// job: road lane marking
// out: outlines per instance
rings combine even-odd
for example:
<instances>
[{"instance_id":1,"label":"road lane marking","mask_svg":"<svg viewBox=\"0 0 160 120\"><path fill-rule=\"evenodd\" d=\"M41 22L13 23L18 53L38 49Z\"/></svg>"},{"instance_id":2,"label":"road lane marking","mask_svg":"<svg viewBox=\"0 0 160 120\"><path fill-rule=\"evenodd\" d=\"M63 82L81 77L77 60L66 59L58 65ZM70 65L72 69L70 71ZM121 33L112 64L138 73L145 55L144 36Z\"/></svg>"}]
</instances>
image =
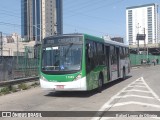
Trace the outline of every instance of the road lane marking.
<instances>
[{"instance_id":1,"label":"road lane marking","mask_svg":"<svg viewBox=\"0 0 160 120\"><path fill-rule=\"evenodd\" d=\"M144 83L143 83L133 83L136 85L141 85L139 84L144 85Z\"/></svg>"},{"instance_id":2,"label":"road lane marking","mask_svg":"<svg viewBox=\"0 0 160 120\"><path fill-rule=\"evenodd\" d=\"M140 102L131 101L129 102L116 103L114 106L111 107L117 107L127 105L133 104L136 105L141 105L153 107L158 108L160 108L160 105L151 104Z\"/></svg>"},{"instance_id":3,"label":"road lane marking","mask_svg":"<svg viewBox=\"0 0 160 120\"><path fill-rule=\"evenodd\" d=\"M128 87L136 87L145 88L147 86L137 85L132 86L134 85Z\"/></svg>"},{"instance_id":4,"label":"road lane marking","mask_svg":"<svg viewBox=\"0 0 160 120\"><path fill-rule=\"evenodd\" d=\"M148 89L159 102L160 100L160 99L158 95L150 88L146 82L145 82L143 77L141 77L141 78L145 85Z\"/></svg>"},{"instance_id":5,"label":"road lane marking","mask_svg":"<svg viewBox=\"0 0 160 120\"><path fill-rule=\"evenodd\" d=\"M103 113L106 111L108 111L113 107L127 105L131 104L144 105L152 107L160 108L160 105L151 104L139 102L132 101L128 102L118 103L118 101L122 98L125 97L127 97L127 95L124 95L123 97L122 96L118 96L123 92L126 92L126 93L130 91L133 91L142 92L142 91L143 90L126 90L126 89L134 84L136 85L134 86L139 86L143 85L147 86L145 87L148 88L149 91L144 91L143 92L148 92L153 93L151 94L155 97L148 97L148 99L157 99L159 102L160 100L158 96L147 84L144 80L143 77L141 77L131 83L129 84L121 90L107 101L98 111L99 111L95 116L95 117L92 118L92 120L99 120L103 117ZM131 96L134 97L132 96L138 97L138 94L137 96L133 95L129 95ZM119 100L114 101L115 99L119 98ZM142 97L146 97L147 99L147 96L140 96ZM101 114L97 114L100 112L101 112ZM138 82L140 83L137 83Z\"/></svg>"},{"instance_id":6,"label":"road lane marking","mask_svg":"<svg viewBox=\"0 0 160 120\"><path fill-rule=\"evenodd\" d=\"M112 102L116 97L117 96L121 94L122 92L126 90L128 86L131 86L129 85L136 83L134 82L138 82L136 81L142 78L138 78L138 79L134 81L125 87L112 97L100 108L96 114L92 119L93 120L98 120L102 117L103 113L101 114L98 113L101 111L103 112L108 108L107 112L113 105L113 104L117 104L115 103L113 103L112 106L111 105L109 109L108 107L111 102L112 104ZM97 118L97 116L98 116L98 117Z\"/></svg>"},{"instance_id":7,"label":"road lane marking","mask_svg":"<svg viewBox=\"0 0 160 120\"><path fill-rule=\"evenodd\" d=\"M148 93L152 93L149 91L139 90L134 89L130 90L126 90L122 92L141 92Z\"/></svg>"},{"instance_id":8,"label":"road lane marking","mask_svg":"<svg viewBox=\"0 0 160 120\"><path fill-rule=\"evenodd\" d=\"M105 109L112 107L117 107L127 105L134 105L132 104L136 105L139 105L148 106L146 107L150 106L148 107L160 108L160 105L158 105L146 103L140 102L131 101L127 102L123 102L114 104L115 103L108 105L104 106L107 108Z\"/></svg>"},{"instance_id":9,"label":"road lane marking","mask_svg":"<svg viewBox=\"0 0 160 120\"><path fill-rule=\"evenodd\" d=\"M156 98L146 96L134 95L126 95L124 96L117 96L114 98L125 98L132 97L145 98L150 99L154 99Z\"/></svg>"}]
</instances>

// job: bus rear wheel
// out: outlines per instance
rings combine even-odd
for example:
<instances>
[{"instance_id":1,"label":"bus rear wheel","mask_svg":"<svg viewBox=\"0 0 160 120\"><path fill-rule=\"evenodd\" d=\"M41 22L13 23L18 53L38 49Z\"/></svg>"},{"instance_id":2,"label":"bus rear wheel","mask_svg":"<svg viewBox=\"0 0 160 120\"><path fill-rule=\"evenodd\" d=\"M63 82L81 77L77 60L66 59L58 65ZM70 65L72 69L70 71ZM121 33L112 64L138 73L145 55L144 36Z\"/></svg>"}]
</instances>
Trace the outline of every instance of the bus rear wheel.
<instances>
[{"instance_id":1,"label":"bus rear wheel","mask_svg":"<svg viewBox=\"0 0 160 120\"><path fill-rule=\"evenodd\" d=\"M121 79L125 80L126 79L126 75L125 68L123 70L123 78Z\"/></svg>"},{"instance_id":2,"label":"bus rear wheel","mask_svg":"<svg viewBox=\"0 0 160 120\"><path fill-rule=\"evenodd\" d=\"M99 76L98 83L98 92L101 92L103 88L103 77L101 76Z\"/></svg>"}]
</instances>

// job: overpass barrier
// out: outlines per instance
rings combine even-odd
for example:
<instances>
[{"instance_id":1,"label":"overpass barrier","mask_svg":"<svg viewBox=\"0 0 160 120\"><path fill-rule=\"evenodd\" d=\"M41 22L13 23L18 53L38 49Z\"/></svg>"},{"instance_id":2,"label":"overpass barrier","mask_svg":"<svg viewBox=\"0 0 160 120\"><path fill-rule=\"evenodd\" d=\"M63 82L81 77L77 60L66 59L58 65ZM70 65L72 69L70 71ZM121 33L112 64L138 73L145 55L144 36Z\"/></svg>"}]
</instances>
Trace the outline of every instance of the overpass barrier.
<instances>
[{"instance_id":1,"label":"overpass barrier","mask_svg":"<svg viewBox=\"0 0 160 120\"><path fill-rule=\"evenodd\" d=\"M153 55L149 55L135 54L130 54L131 67L132 66L134 66L146 64L154 64L153 62L155 61L156 63L155 64L160 64L160 56Z\"/></svg>"}]
</instances>

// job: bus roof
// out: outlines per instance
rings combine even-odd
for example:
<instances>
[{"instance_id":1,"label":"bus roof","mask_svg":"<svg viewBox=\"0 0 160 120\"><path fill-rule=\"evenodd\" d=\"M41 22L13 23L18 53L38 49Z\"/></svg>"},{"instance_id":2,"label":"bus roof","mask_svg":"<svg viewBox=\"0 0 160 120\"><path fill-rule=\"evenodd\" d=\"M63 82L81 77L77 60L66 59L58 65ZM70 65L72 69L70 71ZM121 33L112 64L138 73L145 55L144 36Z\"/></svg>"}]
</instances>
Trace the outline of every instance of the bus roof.
<instances>
[{"instance_id":1,"label":"bus roof","mask_svg":"<svg viewBox=\"0 0 160 120\"><path fill-rule=\"evenodd\" d=\"M87 39L92 38L92 40L105 43L106 44L116 45L119 46L128 47L130 46L126 45L123 43L118 42L110 40L104 40L104 39L99 37L86 34L82 34L85 36L87 37L85 38L89 38Z\"/></svg>"},{"instance_id":2,"label":"bus roof","mask_svg":"<svg viewBox=\"0 0 160 120\"><path fill-rule=\"evenodd\" d=\"M83 33L73 33L69 34L65 34L53 36L50 36L43 39L45 40L46 39L50 39L54 37L58 37L69 36L84 36L86 38L91 39L95 41L107 44L115 45L119 46L128 47L130 46L126 45L123 43L118 42L110 40L105 40L102 38L95 36Z\"/></svg>"}]
</instances>

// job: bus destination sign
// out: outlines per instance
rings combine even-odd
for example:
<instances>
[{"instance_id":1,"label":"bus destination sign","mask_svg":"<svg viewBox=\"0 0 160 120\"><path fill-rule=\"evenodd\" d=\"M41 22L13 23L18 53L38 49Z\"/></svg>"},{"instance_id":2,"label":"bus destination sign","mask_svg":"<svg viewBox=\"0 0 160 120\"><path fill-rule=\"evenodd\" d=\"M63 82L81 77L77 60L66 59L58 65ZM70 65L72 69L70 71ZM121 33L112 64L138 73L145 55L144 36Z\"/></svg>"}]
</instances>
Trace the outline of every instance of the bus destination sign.
<instances>
[{"instance_id":1,"label":"bus destination sign","mask_svg":"<svg viewBox=\"0 0 160 120\"><path fill-rule=\"evenodd\" d=\"M64 38L60 38L46 39L44 42L44 44L72 44L70 43L77 44L82 44L82 37L62 37Z\"/></svg>"}]
</instances>

